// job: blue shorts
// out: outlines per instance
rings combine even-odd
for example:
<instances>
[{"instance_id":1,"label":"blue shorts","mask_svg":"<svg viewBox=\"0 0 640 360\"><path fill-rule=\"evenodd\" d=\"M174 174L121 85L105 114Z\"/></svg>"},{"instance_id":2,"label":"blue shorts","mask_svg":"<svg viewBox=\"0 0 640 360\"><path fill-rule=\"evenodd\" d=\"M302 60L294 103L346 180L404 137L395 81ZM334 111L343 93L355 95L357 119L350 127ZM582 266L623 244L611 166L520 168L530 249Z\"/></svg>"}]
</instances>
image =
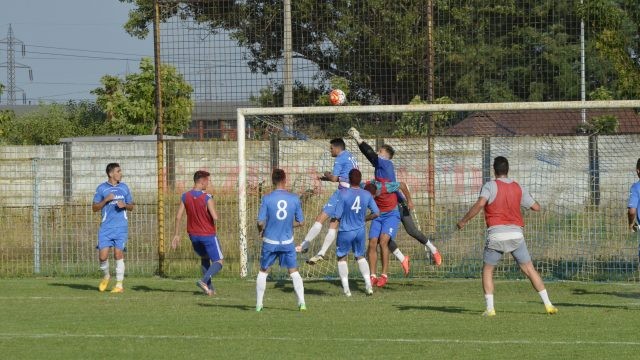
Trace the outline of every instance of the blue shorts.
<instances>
[{"instance_id":1,"label":"blue shorts","mask_svg":"<svg viewBox=\"0 0 640 360\"><path fill-rule=\"evenodd\" d=\"M385 234L389 235L392 241L396 236L399 228L400 220L400 214L397 208L391 211L382 213L380 216L372 220L369 233L369 239L375 238L379 239L381 235Z\"/></svg>"},{"instance_id":2,"label":"blue shorts","mask_svg":"<svg viewBox=\"0 0 640 360\"><path fill-rule=\"evenodd\" d=\"M328 201L323 207L323 212L329 216L330 218L334 218L336 214L336 211L341 199L340 196L340 191L336 190L331 196Z\"/></svg>"},{"instance_id":3,"label":"blue shorts","mask_svg":"<svg viewBox=\"0 0 640 360\"><path fill-rule=\"evenodd\" d=\"M98 234L98 244L96 248L99 250L106 248L114 247L120 250L126 251L126 244L128 240L128 227L106 228L101 227Z\"/></svg>"},{"instance_id":4,"label":"blue shorts","mask_svg":"<svg viewBox=\"0 0 640 360\"><path fill-rule=\"evenodd\" d=\"M189 235L191 240L193 249L200 257L207 257L213 261L218 261L223 259L223 255L221 251L220 245L216 235Z\"/></svg>"},{"instance_id":5,"label":"blue shorts","mask_svg":"<svg viewBox=\"0 0 640 360\"><path fill-rule=\"evenodd\" d=\"M339 231L337 235L336 248L336 254L338 258L340 258L348 255L350 251L353 251L355 257L364 257L365 249L365 227L357 230L349 231Z\"/></svg>"},{"instance_id":6,"label":"blue shorts","mask_svg":"<svg viewBox=\"0 0 640 360\"><path fill-rule=\"evenodd\" d=\"M284 267L288 269L297 268L297 257L294 244L293 243L285 245L279 245L263 243L261 254L260 265L261 269L267 269L271 267L278 258L280 267Z\"/></svg>"}]
</instances>

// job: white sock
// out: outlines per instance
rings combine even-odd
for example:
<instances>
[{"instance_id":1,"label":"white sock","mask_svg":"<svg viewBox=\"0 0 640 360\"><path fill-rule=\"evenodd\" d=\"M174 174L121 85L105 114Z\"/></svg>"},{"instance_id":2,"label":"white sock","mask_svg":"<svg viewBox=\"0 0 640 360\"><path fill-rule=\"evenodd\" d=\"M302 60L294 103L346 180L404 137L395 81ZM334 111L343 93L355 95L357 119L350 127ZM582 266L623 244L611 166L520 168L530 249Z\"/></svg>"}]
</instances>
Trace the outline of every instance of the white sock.
<instances>
[{"instance_id":1,"label":"white sock","mask_svg":"<svg viewBox=\"0 0 640 360\"><path fill-rule=\"evenodd\" d=\"M256 301L257 306L263 306L263 301L264 295L266 288L267 273L265 272L260 271L257 277L256 284L257 303Z\"/></svg>"},{"instance_id":2,"label":"white sock","mask_svg":"<svg viewBox=\"0 0 640 360\"><path fill-rule=\"evenodd\" d=\"M399 250L401 249L397 249L393 251L393 253L396 257L399 260L397 261L403 262L405 258L405 257L401 251Z\"/></svg>"},{"instance_id":3,"label":"white sock","mask_svg":"<svg viewBox=\"0 0 640 360\"><path fill-rule=\"evenodd\" d=\"M304 290L303 281L301 275L296 270L296 272L289 274L292 279L295 292L297 296L298 301L298 305L303 304L305 304L304 294Z\"/></svg>"},{"instance_id":4,"label":"white sock","mask_svg":"<svg viewBox=\"0 0 640 360\"><path fill-rule=\"evenodd\" d=\"M367 289L372 287L370 276L370 270L369 265L366 259L364 258L360 258L362 259L357 260L358 266L361 273L363 277L365 284L365 286Z\"/></svg>"},{"instance_id":5,"label":"white sock","mask_svg":"<svg viewBox=\"0 0 640 360\"><path fill-rule=\"evenodd\" d=\"M437 248L431 243L432 242L428 240L426 244L426 245L429 249L432 252L430 253L434 253L438 252Z\"/></svg>"},{"instance_id":6,"label":"white sock","mask_svg":"<svg viewBox=\"0 0 640 360\"><path fill-rule=\"evenodd\" d=\"M329 248L333 243L337 236L337 230L335 229L329 229L325 237L324 241L320 250L317 254L324 256L328 250Z\"/></svg>"},{"instance_id":7,"label":"white sock","mask_svg":"<svg viewBox=\"0 0 640 360\"><path fill-rule=\"evenodd\" d=\"M308 242L309 243L313 241L320 233L322 229L322 223L316 221L310 229L305 237L304 241Z\"/></svg>"},{"instance_id":8,"label":"white sock","mask_svg":"<svg viewBox=\"0 0 640 360\"><path fill-rule=\"evenodd\" d=\"M494 310L494 301L493 294L485 294L486 308L488 310Z\"/></svg>"},{"instance_id":9,"label":"white sock","mask_svg":"<svg viewBox=\"0 0 640 360\"><path fill-rule=\"evenodd\" d=\"M99 267L102 272L104 277L110 277L109 265L109 261L108 260L104 260L106 261L100 262L100 267Z\"/></svg>"},{"instance_id":10,"label":"white sock","mask_svg":"<svg viewBox=\"0 0 640 360\"><path fill-rule=\"evenodd\" d=\"M346 261L338 261L338 270L339 274L342 284L344 292L350 292L349 284L348 279L348 265Z\"/></svg>"},{"instance_id":11,"label":"white sock","mask_svg":"<svg viewBox=\"0 0 640 360\"><path fill-rule=\"evenodd\" d=\"M546 289L543 290L537 293L540 295L540 296L545 306L549 306L552 305L548 296Z\"/></svg>"},{"instance_id":12,"label":"white sock","mask_svg":"<svg viewBox=\"0 0 640 360\"><path fill-rule=\"evenodd\" d=\"M124 259L119 259L121 260L116 260L116 281L120 283L123 281L125 272L125 268Z\"/></svg>"}]
</instances>

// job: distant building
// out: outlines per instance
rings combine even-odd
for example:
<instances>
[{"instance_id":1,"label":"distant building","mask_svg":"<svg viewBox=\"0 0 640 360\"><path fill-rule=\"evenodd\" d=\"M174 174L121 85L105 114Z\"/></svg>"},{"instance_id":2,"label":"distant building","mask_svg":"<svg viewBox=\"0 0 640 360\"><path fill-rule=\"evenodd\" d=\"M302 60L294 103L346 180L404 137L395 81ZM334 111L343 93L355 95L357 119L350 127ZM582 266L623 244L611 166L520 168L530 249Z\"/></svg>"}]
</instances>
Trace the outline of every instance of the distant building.
<instances>
[{"instance_id":1,"label":"distant building","mask_svg":"<svg viewBox=\"0 0 640 360\"><path fill-rule=\"evenodd\" d=\"M528 111L503 111L481 112L472 113L462 121L446 131L446 135L463 136L513 136L536 135L576 135L578 128L582 123L582 117L581 110L530 110ZM592 109L586 111L587 119L607 115L614 115L618 120L618 129L617 134L640 134L640 115L633 109Z\"/></svg>"},{"instance_id":2,"label":"distant building","mask_svg":"<svg viewBox=\"0 0 640 360\"><path fill-rule=\"evenodd\" d=\"M236 128L236 123L237 109L245 107L256 107L248 101L225 102L203 101L197 101L193 110L191 123L188 131L183 134L185 138L207 139L212 138L231 140L237 139Z\"/></svg>"}]
</instances>

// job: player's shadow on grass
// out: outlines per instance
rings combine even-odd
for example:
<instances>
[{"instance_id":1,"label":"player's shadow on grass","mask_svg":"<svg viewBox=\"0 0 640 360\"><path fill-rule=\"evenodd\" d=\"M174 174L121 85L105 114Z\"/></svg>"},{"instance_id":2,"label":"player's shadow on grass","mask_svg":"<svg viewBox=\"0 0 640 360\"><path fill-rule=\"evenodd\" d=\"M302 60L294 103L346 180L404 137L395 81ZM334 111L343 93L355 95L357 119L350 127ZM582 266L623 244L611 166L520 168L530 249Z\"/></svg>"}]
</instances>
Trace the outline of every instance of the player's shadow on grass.
<instances>
[{"instance_id":1,"label":"player's shadow on grass","mask_svg":"<svg viewBox=\"0 0 640 360\"><path fill-rule=\"evenodd\" d=\"M153 288L143 285L136 285L131 287L132 291L149 292L161 292L182 293L187 293L198 294L198 295L202 294L202 291L190 290L181 290L171 289Z\"/></svg>"},{"instance_id":2,"label":"player's shadow on grass","mask_svg":"<svg viewBox=\"0 0 640 360\"><path fill-rule=\"evenodd\" d=\"M69 288L77 290L94 291L98 291L98 287L94 285L83 284L65 283L51 283L50 286L68 287Z\"/></svg>"},{"instance_id":3,"label":"player's shadow on grass","mask_svg":"<svg viewBox=\"0 0 640 360\"><path fill-rule=\"evenodd\" d=\"M245 311L255 311L255 307L254 306L238 304L226 304L206 303L198 303L199 306L204 307L211 307L230 308Z\"/></svg>"},{"instance_id":4,"label":"player's shadow on grass","mask_svg":"<svg viewBox=\"0 0 640 360\"><path fill-rule=\"evenodd\" d=\"M305 295L324 295L328 294L326 291L312 287L313 281L304 281L304 291ZM292 293L295 291L291 282L292 281L275 281L274 288L279 290L285 293ZM324 281L324 283L331 283L336 281ZM341 287L340 281L337 281L338 285Z\"/></svg>"},{"instance_id":5,"label":"player's shadow on grass","mask_svg":"<svg viewBox=\"0 0 640 360\"><path fill-rule=\"evenodd\" d=\"M618 305L596 304L591 304L569 303L555 303L554 301L554 305L561 309L564 307L573 307L596 308L607 309L622 310L640 310L637 306Z\"/></svg>"},{"instance_id":6,"label":"player's shadow on grass","mask_svg":"<svg viewBox=\"0 0 640 360\"><path fill-rule=\"evenodd\" d=\"M613 292L605 291L590 291L585 289L577 288L572 290L572 295L603 295L612 296L630 299L640 299L640 293L634 292L633 293L629 292L625 292L611 291Z\"/></svg>"},{"instance_id":7,"label":"player's shadow on grass","mask_svg":"<svg viewBox=\"0 0 640 360\"><path fill-rule=\"evenodd\" d=\"M404 305L395 305L396 308L401 311L414 310L435 311L447 313L467 314L478 314L478 312L476 311L469 310L465 308L456 306L426 306Z\"/></svg>"}]
</instances>

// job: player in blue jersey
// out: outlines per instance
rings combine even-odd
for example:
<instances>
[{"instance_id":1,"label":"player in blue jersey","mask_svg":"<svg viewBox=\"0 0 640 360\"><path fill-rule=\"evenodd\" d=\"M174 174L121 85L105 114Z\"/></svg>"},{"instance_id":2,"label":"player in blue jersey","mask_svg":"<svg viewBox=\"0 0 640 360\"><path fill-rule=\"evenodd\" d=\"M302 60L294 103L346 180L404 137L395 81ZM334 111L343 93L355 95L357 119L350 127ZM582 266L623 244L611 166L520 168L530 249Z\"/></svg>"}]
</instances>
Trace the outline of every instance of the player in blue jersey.
<instances>
[{"instance_id":1,"label":"player in blue jersey","mask_svg":"<svg viewBox=\"0 0 640 360\"><path fill-rule=\"evenodd\" d=\"M105 167L108 180L97 187L93 200L92 208L93 212L101 211L101 223L98 235L98 243L97 248L99 252L100 269L103 273L103 278L99 285L99 291L104 292L107 288L111 279L108 260L110 247L114 249L116 280L116 284L111 293L122 293L125 269L124 256L128 239L128 221L127 212L134 209L133 197L127 185L121 181L122 177L122 171L119 163L110 163Z\"/></svg>"},{"instance_id":2,"label":"player in blue jersey","mask_svg":"<svg viewBox=\"0 0 640 360\"><path fill-rule=\"evenodd\" d=\"M266 282L269 269L278 258L280 267L286 267L293 282L294 289L297 296L298 307L301 312L306 310L304 294L303 280L297 269L296 252L296 247L294 243L294 228L303 224L303 214L299 196L286 190L286 175L283 169L274 169L272 173L272 182L276 189L262 198L258 216L258 229L262 237L262 248L259 273L256 282L256 290L257 296L256 311L260 313L263 309L263 299L266 287Z\"/></svg>"},{"instance_id":3,"label":"player in blue jersey","mask_svg":"<svg viewBox=\"0 0 640 360\"><path fill-rule=\"evenodd\" d=\"M370 242L380 243L383 265L382 276L379 283L375 275L375 268L377 257L376 246L369 246L369 258L372 265L372 281L383 287L386 282L386 269L388 269L388 256L391 251L401 263L405 276L409 271L409 257L403 255L394 240L398 229L398 220L402 223L409 235L424 245L431 251L433 259L436 265L440 265L442 261L440 253L427 236L420 232L414 222L410 211L414 208L407 186L400 191L382 191L375 199L381 210L381 216L373 223L370 232ZM361 138L359 132L354 128L350 128L349 133L358 144L360 150L375 168L375 180L381 183L396 182L395 168L391 160L395 153L394 149L388 145L381 146L377 153ZM380 238L375 238L377 233Z\"/></svg>"},{"instance_id":4,"label":"player in blue jersey","mask_svg":"<svg viewBox=\"0 0 640 360\"><path fill-rule=\"evenodd\" d=\"M640 181L636 181L631 187L629 192L628 207L628 224L631 231L636 232L638 231L638 224L640 224L640 212L637 211L640 206ZM640 159L638 158L636 166L636 174L640 179ZM640 247L639 249L638 255L640 259Z\"/></svg>"},{"instance_id":5,"label":"player in blue jersey","mask_svg":"<svg viewBox=\"0 0 640 360\"><path fill-rule=\"evenodd\" d=\"M351 296L348 279L348 272L347 257L350 252L354 253L359 269L365 281L365 291L367 295L373 294L369 265L364 256L366 243L365 222L377 218L380 212L370 192L360 188L361 178L361 172L357 169L352 169L349 173L349 188L340 190L340 202L337 210L335 216L340 219L340 224L337 238L336 253L338 260L338 270L344 293L347 297ZM371 211L367 216L367 209Z\"/></svg>"},{"instance_id":6,"label":"player in blue jersey","mask_svg":"<svg viewBox=\"0 0 640 360\"><path fill-rule=\"evenodd\" d=\"M309 230L301 246L303 253L307 250L310 244L321 231L323 223L328 219L330 219L329 229L326 235L322 246L319 252L307 261L308 264L313 265L325 259L326 252L334 241L337 234L338 222L335 218L334 213L339 199L338 190L332 194L329 200L324 206L322 212L317 216L313 225ZM338 182L338 189L349 188L348 177L349 171L353 169L357 169L358 165L356 157L346 150L346 145L343 139L337 138L330 141L330 150L331 156L336 158L334 164L333 170L325 172L319 179L325 181Z\"/></svg>"},{"instance_id":7,"label":"player in blue jersey","mask_svg":"<svg viewBox=\"0 0 640 360\"><path fill-rule=\"evenodd\" d=\"M218 217L213 196L205 192L210 182L210 173L203 170L198 170L193 175L194 185L193 189L182 194L180 204L176 215L174 236L171 245L173 249L177 248L181 240L180 231L183 213L187 213L187 230L194 251L200 256L202 277L196 284L206 295L211 296L216 294L215 286L212 282L212 278L223 269L223 255L217 235L216 223Z\"/></svg>"}]
</instances>

